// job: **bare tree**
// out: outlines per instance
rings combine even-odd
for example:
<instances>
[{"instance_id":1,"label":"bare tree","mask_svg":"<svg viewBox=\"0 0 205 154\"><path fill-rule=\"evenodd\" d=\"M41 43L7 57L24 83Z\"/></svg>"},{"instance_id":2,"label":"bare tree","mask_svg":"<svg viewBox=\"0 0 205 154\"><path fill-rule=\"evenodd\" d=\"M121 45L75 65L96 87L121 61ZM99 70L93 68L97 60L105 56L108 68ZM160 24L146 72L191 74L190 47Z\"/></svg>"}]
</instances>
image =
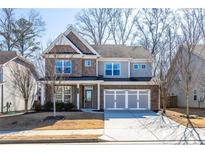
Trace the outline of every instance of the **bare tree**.
<instances>
[{"instance_id":1,"label":"bare tree","mask_svg":"<svg viewBox=\"0 0 205 154\"><path fill-rule=\"evenodd\" d=\"M29 111L28 110L28 104L32 99L34 92L35 94L36 85L37 87L36 82L37 74L35 73L35 69L33 65L31 64L25 63L22 61L17 59L18 63L17 61L15 64L9 66L11 74L10 78L10 82L13 88L17 89L20 94L23 98L25 103L25 112Z\"/></svg>"},{"instance_id":2,"label":"bare tree","mask_svg":"<svg viewBox=\"0 0 205 154\"><path fill-rule=\"evenodd\" d=\"M136 17L135 24L137 28L136 34L138 37L137 41L133 42L134 44L138 44L143 46L150 51L156 61L153 73L155 77L159 64L161 63L157 63L157 55L160 51L161 46L164 45L162 42L164 35L163 35L169 26L171 22L172 15L172 11L169 9L157 9L153 8L155 9L143 9L139 10L138 16Z\"/></svg>"},{"instance_id":3,"label":"bare tree","mask_svg":"<svg viewBox=\"0 0 205 154\"><path fill-rule=\"evenodd\" d=\"M14 13L14 9L8 8L6 8L1 10L0 25L0 35L2 38L2 48L7 51L11 51L13 48L15 43L14 38L14 33L13 33L15 25Z\"/></svg>"},{"instance_id":4,"label":"bare tree","mask_svg":"<svg viewBox=\"0 0 205 154\"><path fill-rule=\"evenodd\" d=\"M134 27L135 14L133 14L137 11L134 9L112 9L110 12L109 17L110 15L110 22L109 26L111 34L115 44L120 44L124 45L128 43L129 40L134 39L133 31Z\"/></svg>"},{"instance_id":5,"label":"bare tree","mask_svg":"<svg viewBox=\"0 0 205 154\"><path fill-rule=\"evenodd\" d=\"M92 43L98 45L105 44L108 40L110 36L109 28L108 25L110 21L110 17L109 16L111 9L103 8L99 8L97 9L83 9L77 17L77 22L76 26L79 31L79 33Z\"/></svg>"},{"instance_id":6,"label":"bare tree","mask_svg":"<svg viewBox=\"0 0 205 154\"><path fill-rule=\"evenodd\" d=\"M31 10L30 14L28 18L28 19L22 17L15 22L15 28L14 33L16 42L15 43L15 47L21 54L23 56L27 58L27 57L31 57L34 51L35 52L36 50L40 50L40 43L38 39L40 36L41 32L45 31L44 30L45 22L43 22L41 17L38 12L36 12L33 10Z\"/></svg>"},{"instance_id":7,"label":"bare tree","mask_svg":"<svg viewBox=\"0 0 205 154\"><path fill-rule=\"evenodd\" d=\"M180 39L179 41L181 45L178 51L178 54L176 55L178 59L176 65L175 63L175 67L177 70L178 77L177 84L183 92L185 96L186 104L186 115L188 119L189 117L189 101L190 93L193 88L192 82L193 80L197 80L198 76L196 75L199 75L192 72L197 69L194 67L193 60L193 52L195 51L196 47L200 42L202 38L202 34L200 26L198 23L196 15L195 9L185 9L181 11L183 12L180 22L180 28L181 34Z\"/></svg>"}]
</instances>

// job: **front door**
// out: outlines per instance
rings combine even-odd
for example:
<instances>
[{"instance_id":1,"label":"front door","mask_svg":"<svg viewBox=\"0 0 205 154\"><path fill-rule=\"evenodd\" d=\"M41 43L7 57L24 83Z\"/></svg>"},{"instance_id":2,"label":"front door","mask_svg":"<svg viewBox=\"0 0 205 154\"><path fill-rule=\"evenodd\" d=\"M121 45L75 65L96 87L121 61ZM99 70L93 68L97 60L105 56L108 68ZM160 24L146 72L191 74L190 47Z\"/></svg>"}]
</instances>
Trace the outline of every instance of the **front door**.
<instances>
[{"instance_id":1,"label":"front door","mask_svg":"<svg viewBox=\"0 0 205 154\"><path fill-rule=\"evenodd\" d=\"M85 89L84 93L85 91L84 96L84 108L92 108L92 89Z\"/></svg>"}]
</instances>

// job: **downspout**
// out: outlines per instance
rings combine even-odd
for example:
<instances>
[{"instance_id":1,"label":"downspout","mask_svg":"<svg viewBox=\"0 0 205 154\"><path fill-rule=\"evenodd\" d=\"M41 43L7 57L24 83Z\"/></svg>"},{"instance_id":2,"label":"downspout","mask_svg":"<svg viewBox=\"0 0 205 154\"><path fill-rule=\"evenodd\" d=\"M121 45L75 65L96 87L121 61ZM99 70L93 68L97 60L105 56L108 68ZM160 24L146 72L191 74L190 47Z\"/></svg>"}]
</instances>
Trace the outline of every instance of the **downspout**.
<instances>
[{"instance_id":1,"label":"downspout","mask_svg":"<svg viewBox=\"0 0 205 154\"><path fill-rule=\"evenodd\" d=\"M161 104L160 99L160 95L161 91L160 90L160 86L157 88L159 88L158 91L158 110L160 110L160 102Z\"/></svg>"},{"instance_id":2,"label":"downspout","mask_svg":"<svg viewBox=\"0 0 205 154\"><path fill-rule=\"evenodd\" d=\"M1 113L3 113L3 103L4 105L3 100L3 83L1 86L1 97L2 95L1 100Z\"/></svg>"}]
</instances>

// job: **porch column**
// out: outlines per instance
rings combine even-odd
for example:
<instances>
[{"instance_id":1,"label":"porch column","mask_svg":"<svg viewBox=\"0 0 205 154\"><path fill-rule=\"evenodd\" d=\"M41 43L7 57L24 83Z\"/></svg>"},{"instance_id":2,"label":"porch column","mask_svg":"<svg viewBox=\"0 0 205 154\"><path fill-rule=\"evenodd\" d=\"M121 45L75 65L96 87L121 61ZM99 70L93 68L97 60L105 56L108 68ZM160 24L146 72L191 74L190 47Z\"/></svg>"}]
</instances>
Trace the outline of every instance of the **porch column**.
<instances>
[{"instance_id":1,"label":"porch column","mask_svg":"<svg viewBox=\"0 0 205 154\"><path fill-rule=\"evenodd\" d=\"M97 91L98 91L97 94L97 109L100 110L100 83L98 83L97 88L98 86Z\"/></svg>"},{"instance_id":2,"label":"porch column","mask_svg":"<svg viewBox=\"0 0 205 154\"><path fill-rule=\"evenodd\" d=\"M80 102L79 99L80 101L79 96L80 90L79 86L79 82L77 85L77 109L80 109Z\"/></svg>"},{"instance_id":3,"label":"porch column","mask_svg":"<svg viewBox=\"0 0 205 154\"><path fill-rule=\"evenodd\" d=\"M45 86L42 82L41 87L41 106L42 106L46 103L44 102L45 100Z\"/></svg>"}]
</instances>

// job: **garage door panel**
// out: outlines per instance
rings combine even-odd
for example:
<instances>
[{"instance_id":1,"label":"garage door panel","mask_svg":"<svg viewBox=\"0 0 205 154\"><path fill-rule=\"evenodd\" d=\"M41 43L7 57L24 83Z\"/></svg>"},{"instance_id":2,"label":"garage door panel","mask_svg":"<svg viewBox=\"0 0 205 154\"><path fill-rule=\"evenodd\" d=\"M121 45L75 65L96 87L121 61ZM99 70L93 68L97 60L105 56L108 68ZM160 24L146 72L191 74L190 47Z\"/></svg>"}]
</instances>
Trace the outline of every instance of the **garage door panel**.
<instances>
[{"instance_id":1,"label":"garage door panel","mask_svg":"<svg viewBox=\"0 0 205 154\"><path fill-rule=\"evenodd\" d=\"M106 110L108 108L114 108L114 95L106 95L105 100L106 104L105 102L105 106Z\"/></svg>"},{"instance_id":2,"label":"garage door panel","mask_svg":"<svg viewBox=\"0 0 205 154\"><path fill-rule=\"evenodd\" d=\"M148 109L148 95L139 95L139 108L143 108Z\"/></svg>"},{"instance_id":3,"label":"garage door panel","mask_svg":"<svg viewBox=\"0 0 205 154\"><path fill-rule=\"evenodd\" d=\"M137 95L128 95L128 108L137 108Z\"/></svg>"},{"instance_id":4,"label":"garage door panel","mask_svg":"<svg viewBox=\"0 0 205 154\"><path fill-rule=\"evenodd\" d=\"M129 90L118 89L120 90L109 89L111 90L105 90L105 109L149 109L149 94L150 96L149 90L133 90L135 89Z\"/></svg>"},{"instance_id":5,"label":"garage door panel","mask_svg":"<svg viewBox=\"0 0 205 154\"><path fill-rule=\"evenodd\" d=\"M125 108L125 94L123 95L116 95L116 108Z\"/></svg>"}]
</instances>

